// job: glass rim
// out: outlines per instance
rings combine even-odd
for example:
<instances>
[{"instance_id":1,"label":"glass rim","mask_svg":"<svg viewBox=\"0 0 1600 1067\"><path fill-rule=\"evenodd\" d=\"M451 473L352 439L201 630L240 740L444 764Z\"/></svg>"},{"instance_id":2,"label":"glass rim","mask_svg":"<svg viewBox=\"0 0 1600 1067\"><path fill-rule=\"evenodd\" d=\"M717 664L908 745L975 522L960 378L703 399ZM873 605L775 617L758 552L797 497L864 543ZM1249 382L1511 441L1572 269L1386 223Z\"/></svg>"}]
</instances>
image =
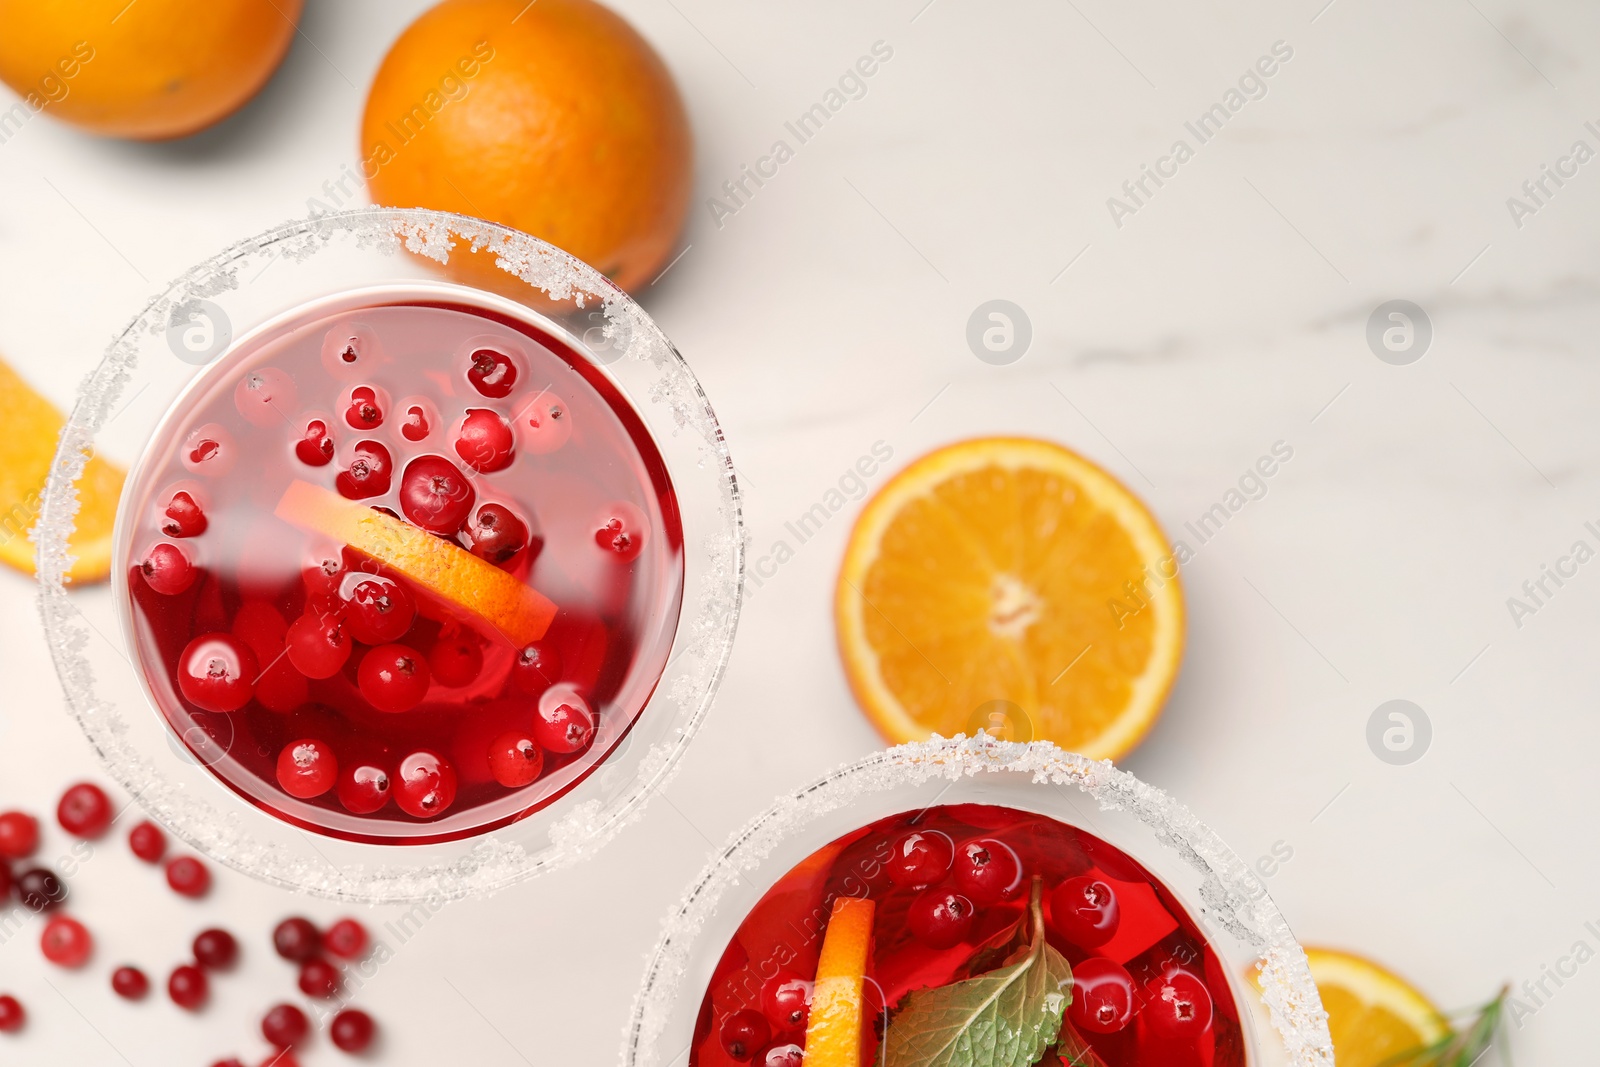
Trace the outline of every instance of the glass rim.
<instances>
[{"instance_id":1,"label":"glass rim","mask_svg":"<svg viewBox=\"0 0 1600 1067\"><path fill-rule=\"evenodd\" d=\"M1027 774L1036 785L1077 785L1105 810L1120 809L1137 818L1206 878L1201 892L1214 918L1258 953L1260 998L1285 1050L1289 1067L1334 1067L1333 1051L1326 1016L1303 949L1259 878L1218 835L1175 798L1105 760L1096 760L1061 749L1050 741L1011 742L981 734L897 745L842 765L797 790L779 796L771 806L729 835L666 915L626 1023L620 1061L627 1067L667 1064L659 1052L672 1006L679 997L694 993L680 988L695 944L726 894L752 874L781 843L820 817L874 793L943 778L953 783L987 773Z\"/></svg>"},{"instance_id":2,"label":"glass rim","mask_svg":"<svg viewBox=\"0 0 1600 1067\"><path fill-rule=\"evenodd\" d=\"M637 818L648 799L670 781L709 710L728 665L744 595L745 552L742 495L722 428L699 380L670 339L631 296L589 265L535 236L470 216L428 209L367 206L284 222L230 245L191 267L157 291L113 338L80 386L66 418L41 498L33 532L41 614L50 654L66 698L66 710L80 726L105 771L176 837L217 861L270 884L333 899L374 903L404 903L488 893L591 854ZM150 335L163 333L177 311L195 301L250 287L232 273L253 257L281 255L292 262L313 258L342 238L351 254L408 252L444 265L453 255L491 253L498 271L527 285L527 296L605 312L607 326L623 338L623 359L646 360L680 390L663 390L666 419L689 431L705 459L700 464L717 481L714 562L698 586L686 587L668 667L688 651L706 657L678 710L660 709L674 727L640 758L629 782L605 801L568 799L549 829L549 843L532 847L495 838L517 823L455 841L461 853L450 863L422 865L392 845L371 845L380 851L333 878L300 870L301 878L287 871L312 865L274 863L265 856L273 847L238 837L239 829L224 829L210 800L186 795L149 759L124 740L126 708L103 696L86 652L91 626L69 599L70 536L78 508L76 483L141 360ZM231 840L265 867L206 846L220 839ZM452 874L471 879L471 889L432 884ZM657 396L624 394L639 411ZM709 611L706 593L715 591L717 611ZM600 372L614 378L613 368L600 361Z\"/></svg>"}]
</instances>

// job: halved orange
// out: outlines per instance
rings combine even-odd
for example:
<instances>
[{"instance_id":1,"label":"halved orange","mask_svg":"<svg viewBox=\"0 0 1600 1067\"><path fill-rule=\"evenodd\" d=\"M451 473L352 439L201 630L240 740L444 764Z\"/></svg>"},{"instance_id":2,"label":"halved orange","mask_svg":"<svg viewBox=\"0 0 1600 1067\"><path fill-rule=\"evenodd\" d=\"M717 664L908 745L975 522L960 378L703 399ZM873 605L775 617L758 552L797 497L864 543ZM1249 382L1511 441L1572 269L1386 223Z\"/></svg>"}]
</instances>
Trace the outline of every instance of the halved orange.
<instances>
[{"instance_id":1,"label":"halved orange","mask_svg":"<svg viewBox=\"0 0 1600 1067\"><path fill-rule=\"evenodd\" d=\"M64 420L60 412L19 377L13 369L0 360L0 425L6 432L0 438L0 561L28 574L35 573L35 548L29 534L38 517L44 485L53 461ZM105 580L111 568L113 523L123 484L124 471L98 456L91 456L77 484L79 507L68 548L75 558L67 576L74 584Z\"/></svg>"},{"instance_id":2,"label":"halved orange","mask_svg":"<svg viewBox=\"0 0 1600 1067\"><path fill-rule=\"evenodd\" d=\"M891 480L866 506L851 535L836 589L835 614L842 659L856 699L882 734L894 743L987 730L1012 739L1046 739L1093 758L1118 758L1133 748L1155 722L1178 670L1184 639L1184 609L1174 552L1150 512L1110 474L1072 451L1045 440L1001 437L963 441L923 456Z\"/></svg>"},{"instance_id":3,"label":"halved orange","mask_svg":"<svg viewBox=\"0 0 1600 1067\"><path fill-rule=\"evenodd\" d=\"M1411 985L1372 960L1331 949L1306 948L1307 960L1328 1016L1337 1067L1376 1067L1402 1052L1433 1043L1448 1035L1451 1029L1445 1016Z\"/></svg>"},{"instance_id":4,"label":"halved orange","mask_svg":"<svg viewBox=\"0 0 1600 1067\"><path fill-rule=\"evenodd\" d=\"M870 898L839 897L834 900L830 919L825 931L816 974L804 1048L806 1067L859 1067L861 1059L865 996L865 979L870 961L875 904Z\"/></svg>"}]
</instances>

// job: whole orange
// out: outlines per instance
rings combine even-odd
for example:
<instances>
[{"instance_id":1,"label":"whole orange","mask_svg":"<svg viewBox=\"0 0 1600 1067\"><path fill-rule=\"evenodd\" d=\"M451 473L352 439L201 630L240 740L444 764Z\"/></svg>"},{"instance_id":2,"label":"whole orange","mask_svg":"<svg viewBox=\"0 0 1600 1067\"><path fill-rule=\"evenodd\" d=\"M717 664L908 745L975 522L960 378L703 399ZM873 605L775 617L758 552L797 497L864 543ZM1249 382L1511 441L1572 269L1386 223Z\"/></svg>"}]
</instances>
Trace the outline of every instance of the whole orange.
<instances>
[{"instance_id":1,"label":"whole orange","mask_svg":"<svg viewBox=\"0 0 1600 1067\"><path fill-rule=\"evenodd\" d=\"M294 37L303 0L0 0L0 79L23 97L22 103L0 114L0 135L15 132L4 124L8 115L16 125L25 120L16 107L51 115L99 134L139 140L163 140L195 133L229 116L255 95L281 63Z\"/></svg>"},{"instance_id":2,"label":"whole orange","mask_svg":"<svg viewBox=\"0 0 1600 1067\"><path fill-rule=\"evenodd\" d=\"M687 117L674 81L658 55L622 18L591 0L444 0L409 26L384 59L366 103L360 143L364 174L374 201L395 207L426 207L477 216L531 233L581 258L629 290L650 282L671 252L689 205L692 147Z\"/></svg>"}]
</instances>

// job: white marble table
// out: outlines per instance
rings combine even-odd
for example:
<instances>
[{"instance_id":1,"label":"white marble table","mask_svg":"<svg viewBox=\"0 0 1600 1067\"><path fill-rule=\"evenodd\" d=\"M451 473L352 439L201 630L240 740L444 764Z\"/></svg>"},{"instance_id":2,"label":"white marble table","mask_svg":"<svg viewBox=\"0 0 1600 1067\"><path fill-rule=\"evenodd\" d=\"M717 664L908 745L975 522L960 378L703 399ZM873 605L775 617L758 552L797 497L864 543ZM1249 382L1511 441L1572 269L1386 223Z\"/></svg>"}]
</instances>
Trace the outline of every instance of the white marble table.
<instances>
[{"instance_id":1,"label":"white marble table","mask_svg":"<svg viewBox=\"0 0 1600 1067\"><path fill-rule=\"evenodd\" d=\"M879 441L901 462L953 438L1000 431L1049 435L1099 459L1141 493L1178 538L1277 445L1293 455L1199 545L1185 572L1191 614L1188 658L1164 720L1126 766L1186 800L1246 857L1292 852L1268 883L1302 938L1376 954L1451 1007L1476 1002L1510 979L1526 1004L1513 1037L1523 1063L1569 1062L1590 1050L1600 965L1575 961L1600 949L1595 635L1600 632L1600 563L1562 562L1577 541L1600 547L1600 446L1591 409L1600 393L1600 161L1576 159L1600 148L1599 9L1580 0L1187 4L895 2L737 5L706 0L620 2L681 78L698 134L696 202L681 259L643 299L703 377L742 471L756 557ZM834 650L828 600L853 501L753 593L720 702L669 792L591 865L435 916L360 993L387 1033L384 1063L609 1063L659 920L711 846L775 795L877 744L848 696ZM0 350L62 403L114 331L158 284L230 241L296 214L353 158L362 87L421 0L320 0L284 69L257 102L222 128L177 145L96 142L41 117L0 144ZM292 988L292 973L265 952L265 931L286 912L336 913L227 875L203 905L183 904L109 842L78 896L108 955L165 968L204 922L225 922L245 938L252 960L196 1019L159 1000L129 1009L94 975L48 971L28 935L0 943L0 983L24 995L36 1021L7 1063L204 1063L227 1051L259 1058L258 1012ZM26 580L0 574L0 803L46 797L96 764L61 708ZM1024 308L1033 338L1021 360L998 366L976 359L965 338L969 314L996 297ZM1413 701L1432 723L1425 757L1393 766L1368 748L1368 718L1389 699ZM1365 340L1369 314L1389 300L1414 301L1432 324L1431 344L1380 360ZM877 44L889 56L804 144L786 130ZM735 203L722 190L749 164L771 175ZM311 1065L342 1062L325 1041L303 1057ZM793 157L762 164L780 138Z\"/></svg>"}]
</instances>

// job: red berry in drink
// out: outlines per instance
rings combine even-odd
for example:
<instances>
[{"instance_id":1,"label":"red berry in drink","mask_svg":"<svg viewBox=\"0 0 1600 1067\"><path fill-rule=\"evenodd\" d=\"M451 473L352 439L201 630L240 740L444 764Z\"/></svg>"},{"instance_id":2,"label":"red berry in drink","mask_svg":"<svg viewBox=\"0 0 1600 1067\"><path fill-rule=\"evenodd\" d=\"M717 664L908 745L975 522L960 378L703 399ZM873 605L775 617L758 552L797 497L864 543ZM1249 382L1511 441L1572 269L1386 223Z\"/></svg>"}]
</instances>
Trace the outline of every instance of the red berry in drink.
<instances>
[{"instance_id":1,"label":"red berry in drink","mask_svg":"<svg viewBox=\"0 0 1600 1067\"><path fill-rule=\"evenodd\" d=\"M814 984L791 971L781 971L763 985L761 992L761 1010L775 1031L781 1033L804 1030L808 1019Z\"/></svg>"},{"instance_id":2,"label":"red berry in drink","mask_svg":"<svg viewBox=\"0 0 1600 1067\"><path fill-rule=\"evenodd\" d=\"M534 454L548 454L557 451L567 443L572 433L572 420L566 404L560 397L546 391L528 405L523 423L522 443L525 450Z\"/></svg>"},{"instance_id":3,"label":"red berry in drink","mask_svg":"<svg viewBox=\"0 0 1600 1067\"><path fill-rule=\"evenodd\" d=\"M405 469L400 488L400 504L405 517L414 524L430 532L448 536L460 530L471 512L476 493L464 474L450 461L440 456L424 455L412 460Z\"/></svg>"},{"instance_id":4,"label":"red berry in drink","mask_svg":"<svg viewBox=\"0 0 1600 1067\"><path fill-rule=\"evenodd\" d=\"M543 768L543 752L539 745L523 731L513 730L500 735L490 744L488 757L491 774L499 784L508 788L517 788L530 784L540 776Z\"/></svg>"},{"instance_id":5,"label":"red berry in drink","mask_svg":"<svg viewBox=\"0 0 1600 1067\"><path fill-rule=\"evenodd\" d=\"M771 1039L771 1029L765 1015L752 1010L746 1009L730 1013L723 1021L718 1033L720 1045L729 1057L740 1062L746 1062L752 1059L756 1053L764 1048Z\"/></svg>"},{"instance_id":6,"label":"red berry in drink","mask_svg":"<svg viewBox=\"0 0 1600 1067\"><path fill-rule=\"evenodd\" d=\"M243 641L229 633L216 632L202 635L191 640L180 656L177 673L178 689L189 702L206 711L229 712L237 710L250 701L258 673L258 662L253 652Z\"/></svg>"},{"instance_id":7,"label":"red berry in drink","mask_svg":"<svg viewBox=\"0 0 1600 1067\"><path fill-rule=\"evenodd\" d=\"M168 542L159 542L152 546L138 566L139 572L151 590L165 596L173 596L185 591L193 584L198 572L182 549Z\"/></svg>"},{"instance_id":8,"label":"red berry in drink","mask_svg":"<svg viewBox=\"0 0 1600 1067\"><path fill-rule=\"evenodd\" d=\"M977 912L971 900L960 893L948 888L935 887L923 890L912 902L907 913L907 925L918 940L931 948L940 949L950 948L964 940L971 933Z\"/></svg>"},{"instance_id":9,"label":"red berry in drink","mask_svg":"<svg viewBox=\"0 0 1600 1067\"><path fill-rule=\"evenodd\" d=\"M511 428L498 413L487 409L468 409L456 436L454 447L457 454L466 464L475 470L486 473L502 470L510 464L514 456L514 437Z\"/></svg>"},{"instance_id":10,"label":"red berry in drink","mask_svg":"<svg viewBox=\"0 0 1600 1067\"><path fill-rule=\"evenodd\" d=\"M276 1048L287 1049L303 1042L309 1031L309 1020L298 1007L286 1003L274 1006L264 1016L261 1025L261 1031L265 1039Z\"/></svg>"},{"instance_id":11,"label":"red berry in drink","mask_svg":"<svg viewBox=\"0 0 1600 1067\"><path fill-rule=\"evenodd\" d=\"M485 348L474 351L471 355L467 376L469 381L478 392L487 397L499 399L509 395L515 386L518 376L517 367L509 355L492 349Z\"/></svg>"},{"instance_id":12,"label":"red berry in drink","mask_svg":"<svg viewBox=\"0 0 1600 1067\"><path fill-rule=\"evenodd\" d=\"M26 1013L21 1003L13 996L9 994L0 995L0 1032L11 1033L19 1031L26 1022Z\"/></svg>"},{"instance_id":13,"label":"red berry in drink","mask_svg":"<svg viewBox=\"0 0 1600 1067\"><path fill-rule=\"evenodd\" d=\"M887 866L888 877L897 887L922 888L941 882L950 871L954 857L954 843L948 835L938 830L905 832L893 842Z\"/></svg>"},{"instance_id":14,"label":"red berry in drink","mask_svg":"<svg viewBox=\"0 0 1600 1067\"><path fill-rule=\"evenodd\" d=\"M148 994L150 985L148 977L137 967L125 965L114 970L111 979L112 988L117 995L129 1000L141 1000Z\"/></svg>"},{"instance_id":15,"label":"red berry in drink","mask_svg":"<svg viewBox=\"0 0 1600 1067\"><path fill-rule=\"evenodd\" d=\"M0 859L9 860L23 859L32 855L37 848L39 832L37 818L19 811L10 811L0 814Z\"/></svg>"},{"instance_id":16,"label":"red berry in drink","mask_svg":"<svg viewBox=\"0 0 1600 1067\"><path fill-rule=\"evenodd\" d=\"M328 951L341 958L349 960L357 960L365 955L369 942L369 936L365 927L357 920L346 918L338 921L331 926L324 936L324 944Z\"/></svg>"},{"instance_id":17,"label":"red berry in drink","mask_svg":"<svg viewBox=\"0 0 1600 1067\"><path fill-rule=\"evenodd\" d=\"M408 711L422 701L430 684L430 674L427 662L419 653L407 646L398 644L387 644L370 649L363 658L358 669L358 683L361 694L375 710L392 713Z\"/></svg>"},{"instance_id":18,"label":"red berry in drink","mask_svg":"<svg viewBox=\"0 0 1600 1067\"><path fill-rule=\"evenodd\" d=\"M957 887L977 904L992 904L1015 899L1023 885L1023 871L1021 862L1015 851L1007 844L995 838L975 838L964 843L958 848L953 867Z\"/></svg>"},{"instance_id":19,"label":"red berry in drink","mask_svg":"<svg viewBox=\"0 0 1600 1067\"><path fill-rule=\"evenodd\" d=\"M319 679L331 677L342 669L351 654L351 641L343 623L336 615L308 611L290 625L286 633L287 658L292 666L306 678Z\"/></svg>"},{"instance_id":20,"label":"red berry in drink","mask_svg":"<svg viewBox=\"0 0 1600 1067\"><path fill-rule=\"evenodd\" d=\"M245 421L257 427L270 427L282 423L297 406L297 391L293 378L285 371L276 367L259 367L244 374L235 388L234 399L236 410Z\"/></svg>"},{"instance_id":21,"label":"red berry in drink","mask_svg":"<svg viewBox=\"0 0 1600 1067\"><path fill-rule=\"evenodd\" d=\"M463 687L476 680L481 672L483 664L483 652L479 641L468 632L460 631L448 636L441 636L428 655L429 667L432 679L447 687Z\"/></svg>"},{"instance_id":22,"label":"red berry in drink","mask_svg":"<svg viewBox=\"0 0 1600 1067\"><path fill-rule=\"evenodd\" d=\"M231 434L219 423L208 423L196 429L189 434L180 453L181 462L191 472L209 477L219 478L227 474L233 467L237 450Z\"/></svg>"},{"instance_id":23,"label":"red berry in drink","mask_svg":"<svg viewBox=\"0 0 1600 1067\"><path fill-rule=\"evenodd\" d=\"M508 561L529 545L529 531L526 523L507 507L496 503L486 503L479 508L467 528L472 553L487 561L499 565Z\"/></svg>"},{"instance_id":24,"label":"red berry in drink","mask_svg":"<svg viewBox=\"0 0 1600 1067\"><path fill-rule=\"evenodd\" d=\"M171 889L181 895L190 898L198 898L205 895L211 884L211 876L208 868L199 859L188 856L182 856L169 861L166 868L166 879Z\"/></svg>"},{"instance_id":25,"label":"red berry in drink","mask_svg":"<svg viewBox=\"0 0 1600 1067\"><path fill-rule=\"evenodd\" d=\"M1125 968L1113 961L1100 957L1090 957L1073 967L1073 994L1069 1009L1070 1018L1079 1029L1104 1034L1119 1032L1132 1020L1139 1007L1133 980Z\"/></svg>"},{"instance_id":26,"label":"red berry in drink","mask_svg":"<svg viewBox=\"0 0 1600 1067\"><path fill-rule=\"evenodd\" d=\"M285 745L279 754L276 770L278 783L286 793L299 799L310 799L325 793L334 786L338 771L337 760L330 746L317 739L301 739Z\"/></svg>"},{"instance_id":27,"label":"red berry in drink","mask_svg":"<svg viewBox=\"0 0 1600 1067\"><path fill-rule=\"evenodd\" d=\"M325 999L330 999L338 995L342 984L341 974L336 966L321 957L315 957L303 963L298 979L298 986L302 992L311 997Z\"/></svg>"},{"instance_id":28,"label":"red berry in drink","mask_svg":"<svg viewBox=\"0 0 1600 1067\"><path fill-rule=\"evenodd\" d=\"M332 460L335 450L335 443L325 421L314 419L309 421L300 440L295 443L295 455L301 462L314 467L324 466Z\"/></svg>"},{"instance_id":29,"label":"red berry in drink","mask_svg":"<svg viewBox=\"0 0 1600 1067\"><path fill-rule=\"evenodd\" d=\"M154 864L160 861L166 850L166 835L158 826L149 821L142 821L133 827L129 834L129 846L134 855L145 862Z\"/></svg>"},{"instance_id":30,"label":"red berry in drink","mask_svg":"<svg viewBox=\"0 0 1600 1067\"><path fill-rule=\"evenodd\" d=\"M190 1011L197 1011L205 1002L209 993L209 980L203 971L197 966L190 964L184 964L175 968L170 974L167 985L168 994L171 1000L180 1007Z\"/></svg>"},{"instance_id":31,"label":"red berry in drink","mask_svg":"<svg viewBox=\"0 0 1600 1067\"><path fill-rule=\"evenodd\" d=\"M357 1009L346 1009L335 1015L330 1026L330 1038L336 1047L348 1053L360 1053L370 1046L375 1033L375 1024L368 1014Z\"/></svg>"},{"instance_id":32,"label":"red berry in drink","mask_svg":"<svg viewBox=\"0 0 1600 1067\"><path fill-rule=\"evenodd\" d=\"M533 724L534 738L543 749L558 754L570 754L586 748L594 737L595 719L586 702L573 691L559 692L548 690L540 700Z\"/></svg>"},{"instance_id":33,"label":"red berry in drink","mask_svg":"<svg viewBox=\"0 0 1600 1067\"><path fill-rule=\"evenodd\" d=\"M237 940L228 931L218 928L210 928L197 935L193 941L192 948L197 963L207 970L224 970L232 967L237 960L239 952Z\"/></svg>"},{"instance_id":34,"label":"red berry in drink","mask_svg":"<svg viewBox=\"0 0 1600 1067\"><path fill-rule=\"evenodd\" d=\"M455 800L457 780L454 768L443 758L429 751L417 751L406 757L399 766L395 789L396 801L404 812L418 819L432 818L447 810Z\"/></svg>"},{"instance_id":35,"label":"red berry in drink","mask_svg":"<svg viewBox=\"0 0 1600 1067\"><path fill-rule=\"evenodd\" d=\"M370 441L360 441L354 446L352 459L348 467L337 475L335 481L336 488L345 498L357 500L380 495L389 492L392 476L392 458L387 448L378 442Z\"/></svg>"},{"instance_id":36,"label":"red berry in drink","mask_svg":"<svg viewBox=\"0 0 1600 1067\"><path fill-rule=\"evenodd\" d=\"M782 1042L769 1047L761 1053L759 1062L762 1067L802 1067L804 1059L804 1050L801 1046L792 1042Z\"/></svg>"},{"instance_id":37,"label":"red berry in drink","mask_svg":"<svg viewBox=\"0 0 1600 1067\"><path fill-rule=\"evenodd\" d=\"M345 575L339 586L339 600L343 607L342 617L351 636L356 640L369 645L387 644L398 640L410 630L416 614L414 598L403 583L389 576L354 572Z\"/></svg>"},{"instance_id":38,"label":"red berry in drink","mask_svg":"<svg viewBox=\"0 0 1600 1067\"><path fill-rule=\"evenodd\" d=\"M208 523L204 512L191 494L186 491L179 491L174 494L165 510L165 517L161 524L161 530L167 537L184 538L197 536L206 530Z\"/></svg>"},{"instance_id":39,"label":"red berry in drink","mask_svg":"<svg viewBox=\"0 0 1600 1067\"><path fill-rule=\"evenodd\" d=\"M66 968L77 968L87 962L93 950L93 940L87 928L81 923L69 917L62 916L48 920L41 934L41 950L46 959L53 963Z\"/></svg>"},{"instance_id":40,"label":"red berry in drink","mask_svg":"<svg viewBox=\"0 0 1600 1067\"><path fill-rule=\"evenodd\" d=\"M538 695L561 680L563 667L562 657L553 645L545 641L536 641L521 649L513 663L511 678L515 689L529 695Z\"/></svg>"},{"instance_id":41,"label":"red berry in drink","mask_svg":"<svg viewBox=\"0 0 1600 1067\"><path fill-rule=\"evenodd\" d=\"M67 789L63 794L58 804L57 819L62 828L74 836L82 838L96 838L109 827L113 817L113 810L108 797L100 787L91 783L77 783Z\"/></svg>"},{"instance_id":42,"label":"red berry in drink","mask_svg":"<svg viewBox=\"0 0 1600 1067\"><path fill-rule=\"evenodd\" d=\"M1064 881L1051 895L1049 903L1049 920L1051 929L1064 939L1084 949L1091 949L1107 943L1116 933L1120 920L1120 906L1114 890L1104 881L1089 875L1081 875Z\"/></svg>"},{"instance_id":43,"label":"red berry in drink","mask_svg":"<svg viewBox=\"0 0 1600 1067\"><path fill-rule=\"evenodd\" d=\"M1140 1023L1159 1041L1190 1045L1211 1029L1213 1020L1213 1004L1209 992L1199 979L1185 971L1173 970L1160 976L1147 985L1143 1004L1140 1011Z\"/></svg>"},{"instance_id":44,"label":"red berry in drink","mask_svg":"<svg viewBox=\"0 0 1600 1067\"><path fill-rule=\"evenodd\" d=\"M417 442L425 439L431 431L431 427L426 410L420 405L411 405L406 409L405 418L401 428L402 435L407 441Z\"/></svg>"},{"instance_id":45,"label":"red berry in drink","mask_svg":"<svg viewBox=\"0 0 1600 1067\"><path fill-rule=\"evenodd\" d=\"M618 562L633 562L643 550L647 533L647 522L642 512L635 505L619 500L609 507L597 520L594 538L597 545Z\"/></svg>"},{"instance_id":46,"label":"red berry in drink","mask_svg":"<svg viewBox=\"0 0 1600 1067\"><path fill-rule=\"evenodd\" d=\"M344 808L354 814L370 814L382 809L389 801L391 793L391 781L389 773L381 767L365 763L358 763L347 766L341 771L337 785L337 797Z\"/></svg>"},{"instance_id":47,"label":"red berry in drink","mask_svg":"<svg viewBox=\"0 0 1600 1067\"><path fill-rule=\"evenodd\" d=\"M295 916L284 920L275 927L273 934L274 949L281 958L296 962L302 962L316 956L321 947L321 935L315 925L306 918Z\"/></svg>"},{"instance_id":48,"label":"red berry in drink","mask_svg":"<svg viewBox=\"0 0 1600 1067\"><path fill-rule=\"evenodd\" d=\"M15 878L15 891L22 904L33 912L48 911L64 903L68 895L66 884L50 868L36 867L24 871Z\"/></svg>"},{"instance_id":49,"label":"red berry in drink","mask_svg":"<svg viewBox=\"0 0 1600 1067\"><path fill-rule=\"evenodd\" d=\"M363 431L375 429L383 422L383 413L375 390L367 386L358 386L352 390L351 399L345 414L346 421L352 428Z\"/></svg>"}]
</instances>

